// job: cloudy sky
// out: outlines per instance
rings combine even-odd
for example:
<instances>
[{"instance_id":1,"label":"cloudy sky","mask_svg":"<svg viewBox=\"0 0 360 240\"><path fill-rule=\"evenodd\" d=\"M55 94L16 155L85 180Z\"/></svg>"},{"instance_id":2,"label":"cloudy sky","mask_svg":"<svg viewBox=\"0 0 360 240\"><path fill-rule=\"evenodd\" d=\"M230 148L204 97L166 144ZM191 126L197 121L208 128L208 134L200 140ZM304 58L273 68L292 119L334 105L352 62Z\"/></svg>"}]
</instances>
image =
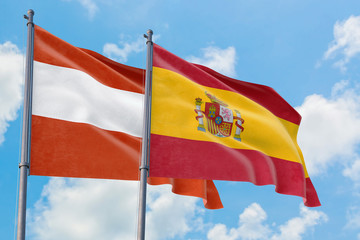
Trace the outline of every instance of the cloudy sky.
<instances>
[{"instance_id":1,"label":"cloudy sky","mask_svg":"<svg viewBox=\"0 0 360 240\"><path fill-rule=\"evenodd\" d=\"M302 198L277 194L272 186L257 187L249 183L215 181L224 205L222 210L207 210L200 199L173 195L168 186L149 187L147 209L147 239L229 240L292 239L360 239L360 15L360 2L356 0L336 1L259 0L255 1L203 1L155 0L149 1L101 0L55 0L51 1L29 0L1 0L0 5L1 13L0 46L0 236L4 239L14 239L15 232L22 111L22 92L24 77L24 56L26 45L26 22L22 17L30 8L35 10L34 22L73 45L93 50L124 64L145 68L145 43L142 36L150 27L155 33L155 42L177 55L190 61L205 65L231 77L272 87L300 112L302 119L298 139L311 177L323 206L315 208L303 207ZM138 191L138 182L55 178L30 176L28 188L27 235L30 240L135 239L136 234Z\"/></svg>"}]
</instances>

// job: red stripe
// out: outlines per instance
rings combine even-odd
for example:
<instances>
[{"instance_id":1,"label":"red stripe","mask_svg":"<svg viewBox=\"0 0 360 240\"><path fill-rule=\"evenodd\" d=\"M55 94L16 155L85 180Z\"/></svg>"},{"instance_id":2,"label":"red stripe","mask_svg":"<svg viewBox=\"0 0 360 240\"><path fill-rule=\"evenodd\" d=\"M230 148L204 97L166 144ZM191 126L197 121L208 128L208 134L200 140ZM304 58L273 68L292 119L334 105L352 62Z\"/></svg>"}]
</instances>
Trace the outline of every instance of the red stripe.
<instances>
[{"instance_id":1,"label":"red stripe","mask_svg":"<svg viewBox=\"0 0 360 240\"><path fill-rule=\"evenodd\" d=\"M258 151L235 149L229 148L217 143L191 140L151 134L151 143L150 176L155 177L193 178L220 180L243 181L253 182L256 185L265 185L272 184L276 186L276 192L286 194L300 196L305 198L307 206L316 206L320 205L316 192L313 186L307 183L311 180L305 180L304 171L302 165L298 163L267 156Z\"/></svg>"},{"instance_id":2,"label":"red stripe","mask_svg":"<svg viewBox=\"0 0 360 240\"><path fill-rule=\"evenodd\" d=\"M164 178L150 177L147 182L152 185L168 184L172 184L172 191L177 194L183 195L200 197L204 199L204 204L206 208L211 209L218 209L223 207L217 190L212 180L192 179L182 179Z\"/></svg>"},{"instance_id":3,"label":"red stripe","mask_svg":"<svg viewBox=\"0 0 360 240\"><path fill-rule=\"evenodd\" d=\"M32 115L31 164L30 171L32 175L59 176L66 177L103 178L109 179L138 180L138 170L140 155L141 143L141 139L124 133L104 130L88 124L71 122Z\"/></svg>"},{"instance_id":4,"label":"red stripe","mask_svg":"<svg viewBox=\"0 0 360 240\"><path fill-rule=\"evenodd\" d=\"M35 26L34 51L34 60L37 61L53 65L75 69L85 72L103 84L118 89L140 93L143 93L144 70L124 65L111 60L95 52L85 49L75 47L55 36L38 26Z\"/></svg>"},{"instance_id":5,"label":"red stripe","mask_svg":"<svg viewBox=\"0 0 360 240\"><path fill-rule=\"evenodd\" d=\"M191 80L203 86L221 89L238 93L254 101L272 112L276 116L299 125L302 117L275 91L271 88L267 86L246 82L230 78L220 74L206 67L199 65L190 63L169 52L158 45L154 44L153 65L156 67L167 69L182 75Z\"/></svg>"},{"instance_id":6,"label":"red stripe","mask_svg":"<svg viewBox=\"0 0 360 240\"><path fill-rule=\"evenodd\" d=\"M314 187L310 178L306 178L306 197L304 200L305 206L314 207L319 206L321 205Z\"/></svg>"}]
</instances>

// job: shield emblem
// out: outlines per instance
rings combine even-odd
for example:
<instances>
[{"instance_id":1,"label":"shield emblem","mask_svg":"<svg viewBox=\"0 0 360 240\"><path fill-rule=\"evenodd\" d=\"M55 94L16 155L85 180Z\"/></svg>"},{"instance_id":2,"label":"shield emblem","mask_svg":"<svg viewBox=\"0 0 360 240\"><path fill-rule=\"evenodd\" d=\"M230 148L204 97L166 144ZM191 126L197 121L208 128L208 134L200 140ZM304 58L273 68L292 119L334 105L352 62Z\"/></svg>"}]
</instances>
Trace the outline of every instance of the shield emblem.
<instances>
[{"instance_id":1,"label":"shield emblem","mask_svg":"<svg viewBox=\"0 0 360 240\"><path fill-rule=\"evenodd\" d=\"M233 119L233 114L231 110L230 109L223 106L218 103L212 103L206 102L205 109L205 116L207 120L207 127L209 132L214 135L220 137L229 137L231 134L232 127L234 118Z\"/></svg>"}]
</instances>

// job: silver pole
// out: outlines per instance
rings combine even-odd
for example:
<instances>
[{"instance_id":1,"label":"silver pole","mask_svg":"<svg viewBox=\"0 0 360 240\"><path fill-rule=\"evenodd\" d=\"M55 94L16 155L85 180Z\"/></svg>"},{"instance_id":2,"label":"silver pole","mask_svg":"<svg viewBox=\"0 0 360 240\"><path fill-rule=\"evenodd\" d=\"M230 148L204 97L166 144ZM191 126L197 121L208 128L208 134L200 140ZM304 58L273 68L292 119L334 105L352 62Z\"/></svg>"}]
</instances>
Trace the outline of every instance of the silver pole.
<instances>
[{"instance_id":1,"label":"silver pole","mask_svg":"<svg viewBox=\"0 0 360 240\"><path fill-rule=\"evenodd\" d=\"M28 12L28 16L24 15L24 17L28 20L27 25L28 30L27 39L26 63L25 72L24 104L23 109L23 119L22 140L21 157L21 161L19 165L20 171L19 191L18 212L17 239L18 240L25 240L26 214L26 208L27 186L27 179L29 166L30 152L31 125L32 99L33 66L33 51L34 29L34 25L33 21L34 11L30 9Z\"/></svg>"},{"instance_id":2,"label":"silver pole","mask_svg":"<svg viewBox=\"0 0 360 240\"><path fill-rule=\"evenodd\" d=\"M149 35L144 35L145 38L147 38L147 52L146 67L145 90L144 118L143 129L142 152L142 156L140 168L140 183L139 204L138 227L137 240L145 240L145 229L146 207L146 197L147 183L147 179L149 168L150 143L151 119L151 99L152 65L152 56L153 46L152 37L153 33L152 30L148 30L147 33Z\"/></svg>"}]
</instances>

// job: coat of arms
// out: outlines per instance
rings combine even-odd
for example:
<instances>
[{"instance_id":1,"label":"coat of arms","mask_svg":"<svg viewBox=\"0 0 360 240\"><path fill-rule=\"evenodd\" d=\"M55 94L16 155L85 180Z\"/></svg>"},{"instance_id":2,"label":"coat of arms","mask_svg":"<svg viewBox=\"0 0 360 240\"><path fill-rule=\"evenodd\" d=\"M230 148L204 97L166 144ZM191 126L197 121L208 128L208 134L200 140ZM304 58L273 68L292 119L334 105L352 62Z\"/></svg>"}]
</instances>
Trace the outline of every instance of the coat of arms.
<instances>
[{"instance_id":1,"label":"coat of arms","mask_svg":"<svg viewBox=\"0 0 360 240\"><path fill-rule=\"evenodd\" d=\"M200 110L203 103L201 98L196 98L195 101L196 107L195 112L199 115L195 118L199 121L198 130L206 132L203 118L205 117L208 123L206 124L208 132L218 137L227 137L231 136L232 128L234 123L236 127L234 139L241 141L240 135L244 130L243 126L244 122L239 111L235 110L236 115L234 115L232 110L228 108L228 105L214 96L206 92L205 91L206 96L211 100L205 103L205 111Z\"/></svg>"}]
</instances>

